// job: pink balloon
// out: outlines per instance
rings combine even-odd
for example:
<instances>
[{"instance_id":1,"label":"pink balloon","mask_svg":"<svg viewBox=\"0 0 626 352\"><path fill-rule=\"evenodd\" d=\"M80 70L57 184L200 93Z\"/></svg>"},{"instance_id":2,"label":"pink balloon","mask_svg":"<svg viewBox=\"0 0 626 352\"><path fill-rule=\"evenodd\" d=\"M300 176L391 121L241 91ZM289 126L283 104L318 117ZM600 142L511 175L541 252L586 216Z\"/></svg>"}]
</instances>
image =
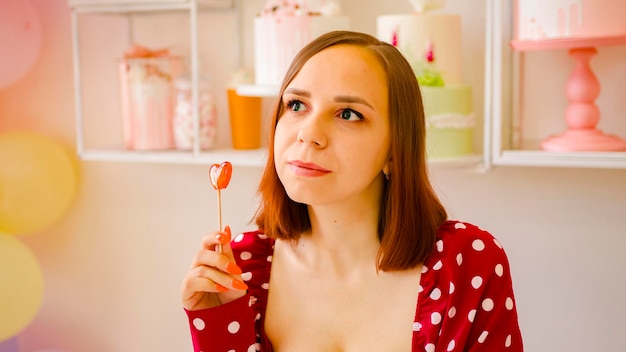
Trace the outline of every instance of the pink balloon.
<instances>
[{"instance_id":1,"label":"pink balloon","mask_svg":"<svg viewBox=\"0 0 626 352\"><path fill-rule=\"evenodd\" d=\"M39 17L35 9L30 0L0 0L0 89L8 87L21 79L29 72L36 61L41 50L42 42L42 30Z\"/></svg>"}]
</instances>

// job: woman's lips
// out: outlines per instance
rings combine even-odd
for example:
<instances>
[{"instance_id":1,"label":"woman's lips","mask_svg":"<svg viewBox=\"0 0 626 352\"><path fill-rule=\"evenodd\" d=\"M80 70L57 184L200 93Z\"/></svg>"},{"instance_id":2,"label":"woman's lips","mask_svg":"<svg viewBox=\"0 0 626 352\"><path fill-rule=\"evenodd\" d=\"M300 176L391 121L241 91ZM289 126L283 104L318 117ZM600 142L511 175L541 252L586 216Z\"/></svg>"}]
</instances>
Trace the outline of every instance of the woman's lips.
<instances>
[{"instance_id":1,"label":"woman's lips","mask_svg":"<svg viewBox=\"0 0 626 352\"><path fill-rule=\"evenodd\" d=\"M296 160L288 162L289 167L295 174L299 176L312 177L316 177L325 175L331 172L331 171L324 168L316 164Z\"/></svg>"}]
</instances>

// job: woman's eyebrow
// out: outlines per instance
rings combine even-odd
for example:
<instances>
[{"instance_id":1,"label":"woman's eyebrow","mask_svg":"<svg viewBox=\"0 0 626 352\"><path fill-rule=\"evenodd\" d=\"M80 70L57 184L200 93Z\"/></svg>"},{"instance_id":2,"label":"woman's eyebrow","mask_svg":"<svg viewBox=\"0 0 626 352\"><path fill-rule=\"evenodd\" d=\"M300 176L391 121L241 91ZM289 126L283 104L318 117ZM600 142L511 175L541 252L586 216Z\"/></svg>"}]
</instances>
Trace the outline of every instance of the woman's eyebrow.
<instances>
[{"instance_id":1,"label":"woman's eyebrow","mask_svg":"<svg viewBox=\"0 0 626 352\"><path fill-rule=\"evenodd\" d=\"M284 93L297 95L302 96L309 98L311 97L311 93L307 91L296 88L289 88L285 90Z\"/></svg>"},{"instance_id":2,"label":"woman's eyebrow","mask_svg":"<svg viewBox=\"0 0 626 352\"><path fill-rule=\"evenodd\" d=\"M370 109L375 110L373 106L366 100L360 97L354 96L338 96L334 98L335 102L350 103L356 103L365 105L369 107Z\"/></svg>"}]
</instances>

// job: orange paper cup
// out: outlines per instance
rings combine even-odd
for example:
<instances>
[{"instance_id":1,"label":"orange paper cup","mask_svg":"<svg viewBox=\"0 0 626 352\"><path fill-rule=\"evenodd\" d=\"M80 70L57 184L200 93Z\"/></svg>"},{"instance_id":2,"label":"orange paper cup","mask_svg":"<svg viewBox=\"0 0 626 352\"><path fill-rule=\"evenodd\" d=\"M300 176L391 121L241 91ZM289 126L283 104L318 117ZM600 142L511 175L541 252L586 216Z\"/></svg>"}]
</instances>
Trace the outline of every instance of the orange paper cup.
<instances>
[{"instance_id":1,"label":"orange paper cup","mask_svg":"<svg viewBox=\"0 0 626 352\"><path fill-rule=\"evenodd\" d=\"M261 147L261 129L262 101L262 97L241 96L237 94L235 89L228 89L228 101L230 120L232 143L234 149L257 149Z\"/></svg>"}]
</instances>

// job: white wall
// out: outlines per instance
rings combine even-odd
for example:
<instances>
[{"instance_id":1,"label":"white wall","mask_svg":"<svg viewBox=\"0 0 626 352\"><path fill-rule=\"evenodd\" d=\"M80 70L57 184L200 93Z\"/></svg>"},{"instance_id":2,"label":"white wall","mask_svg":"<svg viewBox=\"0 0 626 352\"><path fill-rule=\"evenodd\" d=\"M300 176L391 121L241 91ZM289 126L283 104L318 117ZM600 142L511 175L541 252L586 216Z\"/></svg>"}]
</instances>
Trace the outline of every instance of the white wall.
<instances>
[{"instance_id":1,"label":"white wall","mask_svg":"<svg viewBox=\"0 0 626 352\"><path fill-rule=\"evenodd\" d=\"M21 238L33 249L44 270L46 288L43 305L36 319L20 336L21 352L55 348L66 352L191 351L186 320L178 298L179 286L203 233L216 228L216 196L206 177L207 166L80 162L81 178L77 198L70 212L58 224L42 232ZM623 273L626 263L626 170L499 167L482 174L467 169L433 167L433 181L453 217L473 222L495 234L506 247L511 263L526 351L626 351L626 299L626 277ZM45 46L39 61L27 77L8 89L0 90L0 131L26 128L53 136L71 149L75 143L69 11L64 0L32 0L42 17ZM484 1L449 0L446 11L462 14L464 22L464 65L466 82L474 87L477 113L482 113ZM223 193L224 221L238 231L250 228L247 223L254 209L258 168L236 167L231 184ZM354 28L373 33L376 14L409 12L408 1L371 1L343 0L344 9L353 19ZM213 74L217 86L226 84L227 72L235 67L231 37L224 33L225 44L206 65L223 65ZM250 64L250 18L245 23L244 63ZM553 54L554 64L545 74L571 64L565 55ZM245 17L252 16L262 5L262 0L246 1ZM225 94L219 92L221 119L222 126L227 126ZM624 103L611 105L612 116L624 120ZM225 28L234 16L229 12L216 17ZM550 96L543 105L563 104L561 100ZM228 132L221 133L219 144L229 144ZM626 136L625 128L614 132ZM112 34L120 28L110 28Z\"/></svg>"}]
</instances>

